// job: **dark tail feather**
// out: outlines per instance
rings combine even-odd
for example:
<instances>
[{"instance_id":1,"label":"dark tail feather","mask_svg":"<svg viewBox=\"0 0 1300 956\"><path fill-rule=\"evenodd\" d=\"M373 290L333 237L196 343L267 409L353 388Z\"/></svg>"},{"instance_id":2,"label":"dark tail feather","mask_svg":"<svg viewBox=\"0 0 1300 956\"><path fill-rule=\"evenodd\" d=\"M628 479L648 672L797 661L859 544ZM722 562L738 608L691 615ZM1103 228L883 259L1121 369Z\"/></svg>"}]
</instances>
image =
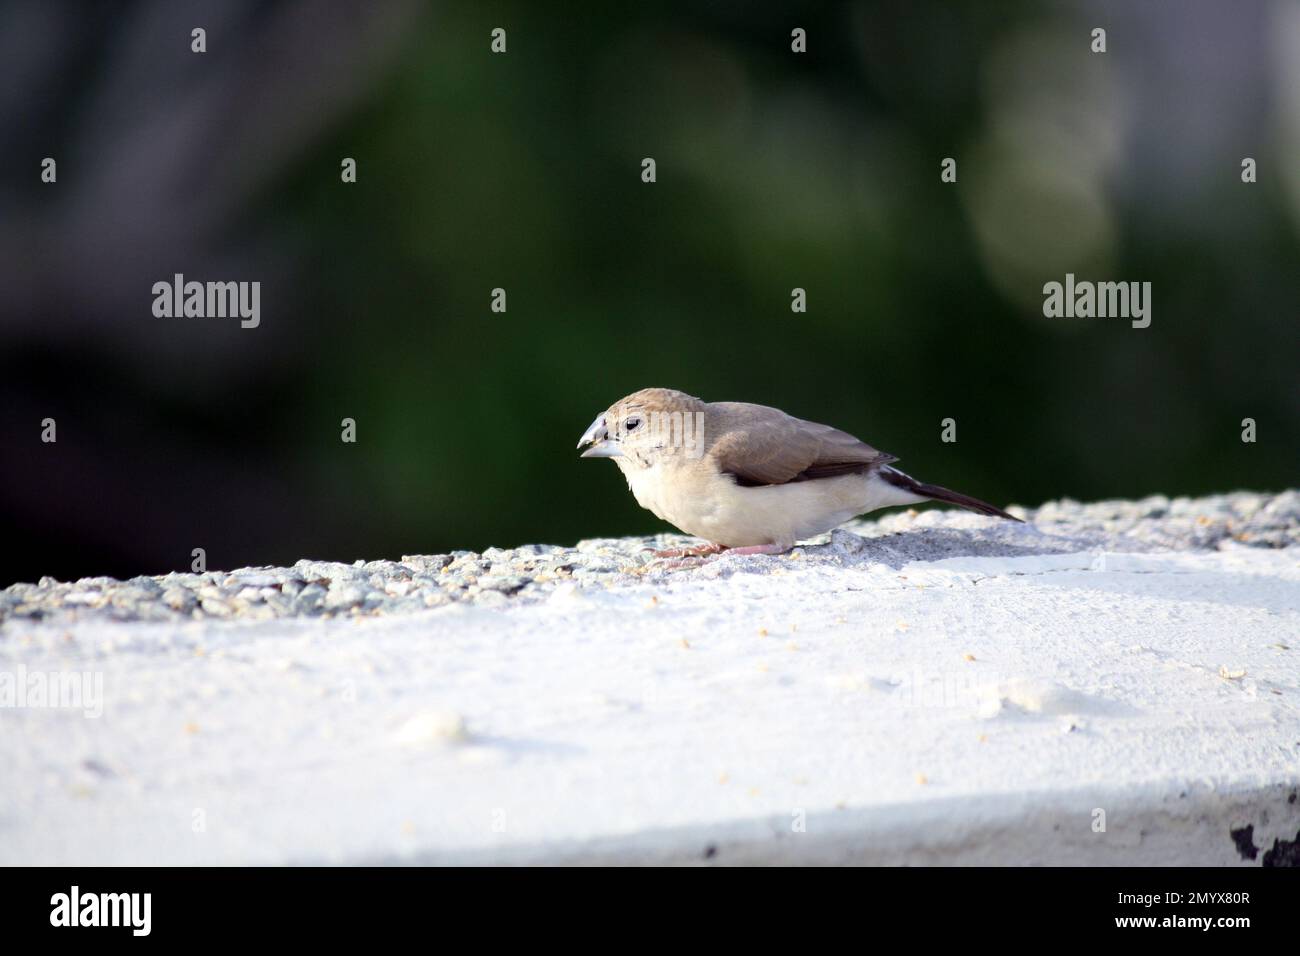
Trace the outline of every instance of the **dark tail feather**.
<instances>
[{"instance_id":1,"label":"dark tail feather","mask_svg":"<svg viewBox=\"0 0 1300 956\"><path fill-rule=\"evenodd\" d=\"M894 468L887 466L878 470L881 478L896 487L925 498L954 504L985 515L996 516L1015 521L1022 521L1001 509L984 501L959 493L943 487L918 481L910 476Z\"/></svg>"}]
</instances>

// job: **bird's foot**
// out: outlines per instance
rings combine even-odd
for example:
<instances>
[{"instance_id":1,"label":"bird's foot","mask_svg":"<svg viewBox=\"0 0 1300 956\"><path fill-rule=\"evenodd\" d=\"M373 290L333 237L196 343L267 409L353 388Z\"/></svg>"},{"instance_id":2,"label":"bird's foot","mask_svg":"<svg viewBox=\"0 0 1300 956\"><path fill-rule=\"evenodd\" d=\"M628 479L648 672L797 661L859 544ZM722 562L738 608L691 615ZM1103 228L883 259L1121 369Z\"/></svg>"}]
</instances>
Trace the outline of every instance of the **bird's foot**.
<instances>
[{"instance_id":1,"label":"bird's foot","mask_svg":"<svg viewBox=\"0 0 1300 956\"><path fill-rule=\"evenodd\" d=\"M708 558L701 556L689 556L684 558L670 559L657 559L647 566L654 570L669 571L698 568L708 563Z\"/></svg>"},{"instance_id":2,"label":"bird's foot","mask_svg":"<svg viewBox=\"0 0 1300 956\"><path fill-rule=\"evenodd\" d=\"M654 566L667 570L699 567L712 557L731 555L776 555L788 552L790 548L782 545L774 544L747 546L730 548L717 544L709 543L691 547L654 551L652 556L656 559Z\"/></svg>"},{"instance_id":3,"label":"bird's foot","mask_svg":"<svg viewBox=\"0 0 1300 956\"><path fill-rule=\"evenodd\" d=\"M726 549L721 552L725 555L776 555L786 553L792 549L787 546L776 544L748 546Z\"/></svg>"},{"instance_id":4,"label":"bird's foot","mask_svg":"<svg viewBox=\"0 0 1300 956\"><path fill-rule=\"evenodd\" d=\"M709 543L701 545L683 548L652 551L652 556L657 559L686 558L701 558L721 553L727 550L721 545Z\"/></svg>"}]
</instances>

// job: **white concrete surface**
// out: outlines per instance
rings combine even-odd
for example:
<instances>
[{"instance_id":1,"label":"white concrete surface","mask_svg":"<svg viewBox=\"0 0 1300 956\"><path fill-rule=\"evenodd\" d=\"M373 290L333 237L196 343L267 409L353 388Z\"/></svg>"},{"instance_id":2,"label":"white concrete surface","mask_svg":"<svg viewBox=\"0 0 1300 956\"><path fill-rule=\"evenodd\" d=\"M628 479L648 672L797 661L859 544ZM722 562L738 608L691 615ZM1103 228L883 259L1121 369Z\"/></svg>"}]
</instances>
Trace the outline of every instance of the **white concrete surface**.
<instances>
[{"instance_id":1,"label":"white concrete surface","mask_svg":"<svg viewBox=\"0 0 1300 956\"><path fill-rule=\"evenodd\" d=\"M0 709L0 864L119 864L619 862L736 862L1261 864L1241 856L1229 831L1250 824L1259 852L1300 832L1300 571L1293 549L1154 554L1083 553L834 567L795 558L755 558L739 573L597 590L564 587L544 603L498 610L457 606L388 619L47 626L10 620L0 631L0 673L102 674L102 714L33 705Z\"/></svg>"}]
</instances>

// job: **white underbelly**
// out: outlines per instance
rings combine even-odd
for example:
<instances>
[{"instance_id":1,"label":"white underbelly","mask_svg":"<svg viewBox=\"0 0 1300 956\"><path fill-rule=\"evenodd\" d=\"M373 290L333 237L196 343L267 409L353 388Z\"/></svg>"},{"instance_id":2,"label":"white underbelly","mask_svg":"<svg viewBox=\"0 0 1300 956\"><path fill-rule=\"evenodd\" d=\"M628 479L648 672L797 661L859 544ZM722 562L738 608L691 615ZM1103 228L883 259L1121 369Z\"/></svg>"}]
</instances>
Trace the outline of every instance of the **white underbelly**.
<instances>
[{"instance_id":1,"label":"white underbelly","mask_svg":"<svg viewBox=\"0 0 1300 956\"><path fill-rule=\"evenodd\" d=\"M639 504L685 532L730 547L772 544L786 546L828 531L861 514L882 507L923 500L898 489L875 476L854 475L769 486L740 487L729 476L713 475L697 481L675 480L664 482L654 468L638 474L629 476L631 488Z\"/></svg>"}]
</instances>

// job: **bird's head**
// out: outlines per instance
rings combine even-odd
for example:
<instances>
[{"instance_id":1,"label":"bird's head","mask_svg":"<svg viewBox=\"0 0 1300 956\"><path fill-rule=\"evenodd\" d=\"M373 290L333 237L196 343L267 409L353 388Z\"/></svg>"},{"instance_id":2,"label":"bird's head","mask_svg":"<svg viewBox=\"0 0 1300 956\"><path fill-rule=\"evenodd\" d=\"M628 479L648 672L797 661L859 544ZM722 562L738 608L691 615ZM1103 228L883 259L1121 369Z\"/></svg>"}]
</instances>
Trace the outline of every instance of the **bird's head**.
<instances>
[{"instance_id":1,"label":"bird's head","mask_svg":"<svg viewBox=\"0 0 1300 956\"><path fill-rule=\"evenodd\" d=\"M671 456L699 457L703 450L703 425L705 402L679 391L662 388L647 388L626 396L601 413L583 435L578 444L584 458L611 457L625 470L630 466L649 467Z\"/></svg>"}]
</instances>

